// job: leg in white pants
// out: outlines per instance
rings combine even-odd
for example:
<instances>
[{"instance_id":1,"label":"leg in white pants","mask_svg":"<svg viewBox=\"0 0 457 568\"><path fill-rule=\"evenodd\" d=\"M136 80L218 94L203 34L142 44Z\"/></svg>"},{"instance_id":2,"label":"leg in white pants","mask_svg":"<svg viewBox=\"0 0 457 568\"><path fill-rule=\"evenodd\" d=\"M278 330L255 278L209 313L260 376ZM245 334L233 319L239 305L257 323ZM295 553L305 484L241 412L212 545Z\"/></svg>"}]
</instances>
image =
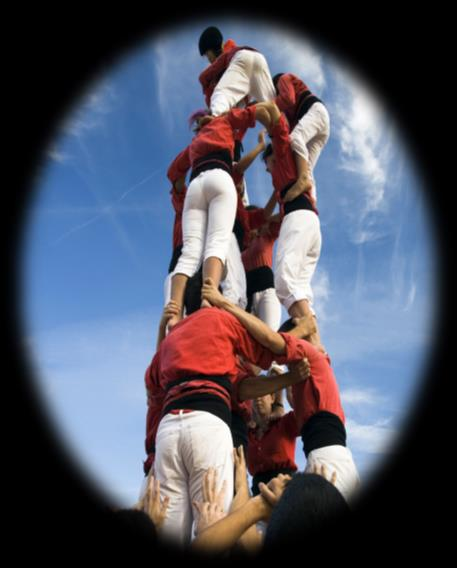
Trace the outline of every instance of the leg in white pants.
<instances>
[{"instance_id":1,"label":"leg in white pants","mask_svg":"<svg viewBox=\"0 0 457 568\"><path fill-rule=\"evenodd\" d=\"M173 274L184 274L191 277L196 273L201 263L211 256L218 258L225 263L230 238L236 213L237 199L236 189L230 175L223 170L216 169L203 172L192 181L188 188L185 199L182 222L183 232L183 247L182 252Z\"/></svg>"},{"instance_id":2,"label":"leg in white pants","mask_svg":"<svg viewBox=\"0 0 457 568\"><path fill-rule=\"evenodd\" d=\"M253 294L252 313L258 317L272 329L276 332L280 326L281 320L281 306L274 288L270 288Z\"/></svg>"},{"instance_id":3,"label":"leg in white pants","mask_svg":"<svg viewBox=\"0 0 457 568\"><path fill-rule=\"evenodd\" d=\"M261 102L274 99L276 95L267 61L261 53L248 50L239 50L235 55L215 88L211 98L210 108L213 115L218 116L236 106L236 104L248 94L257 101Z\"/></svg>"},{"instance_id":4,"label":"leg in white pants","mask_svg":"<svg viewBox=\"0 0 457 568\"><path fill-rule=\"evenodd\" d=\"M315 449L308 454L305 472L312 471L314 465L319 467L325 464L329 478L336 471L336 479L335 486L347 501L352 502L360 485L360 478L350 450L346 447L339 445L333 445Z\"/></svg>"},{"instance_id":5,"label":"leg in white pants","mask_svg":"<svg viewBox=\"0 0 457 568\"><path fill-rule=\"evenodd\" d=\"M291 133L291 149L308 162L312 174L314 168L321 152L328 140L330 133L330 125L328 112L325 106L321 103L316 102L299 121ZM316 194L315 183L313 183L312 195L316 200Z\"/></svg>"},{"instance_id":6,"label":"leg in white pants","mask_svg":"<svg viewBox=\"0 0 457 568\"><path fill-rule=\"evenodd\" d=\"M277 243L275 274L275 287L279 300L287 310L298 300L307 300L311 307L313 300L313 295L310 283L321 252L321 234L319 217L311 210L296 210L286 215L283 219Z\"/></svg>"},{"instance_id":7,"label":"leg in white pants","mask_svg":"<svg viewBox=\"0 0 457 568\"><path fill-rule=\"evenodd\" d=\"M232 500L234 483L232 436L228 426L219 418L210 413L201 411L194 411L189 413L167 414L160 422L156 439L156 453L154 465L155 476L160 482L162 498L168 496L170 500L166 518L162 530L164 537L172 539L182 545L189 544L192 537L192 524L198 513L193 510L192 501L202 501L202 486L203 476L209 467L215 468L218 474L218 491L226 479L227 485L225 496L224 508L228 512Z\"/></svg>"},{"instance_id":8,"label":"leg in white pants","mask_svg":"<svg viewBox=\"0 0 457 568\"><path fill-rule=\"evenodd\" d=\"M241 254L236 237L232 231L230 238L230 242L226 260L226 276L220 283L223 295L231 302L243 309L247 306L246 287L246 273L241 258Z\"/></svg>"}]
</instances>

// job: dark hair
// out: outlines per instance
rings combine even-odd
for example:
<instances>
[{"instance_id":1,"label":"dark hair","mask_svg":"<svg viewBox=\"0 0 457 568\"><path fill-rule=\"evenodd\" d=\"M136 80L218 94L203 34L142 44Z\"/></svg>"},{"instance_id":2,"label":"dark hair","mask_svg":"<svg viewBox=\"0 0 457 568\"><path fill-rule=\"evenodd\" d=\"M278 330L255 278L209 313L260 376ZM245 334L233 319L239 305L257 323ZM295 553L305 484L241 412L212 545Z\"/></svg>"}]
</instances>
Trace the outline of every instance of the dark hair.
<instances>
[{"instance_id":1,"label":"dark hair","mask_svg":"<svg viewBox=\"0 0 457 568\"><path fill-rule=\"evenodd\" d=\"M222 47L223 38L222 34L218 28L213 26L210 26L203 31L199 39L199 50L201 57L210 49L214 51L218 56L222 51Z\"/></svg>"},{"instance_id":2,"label":"dark hair","mask_svg":"<svg viewBox=\"0 0 457 568\"><path fill-rule=\"evenodd\" d=\"M309 538L310 534L322 529L324 524L334 523L337 519L341 522L340 516L349 512L349 508L344 498L335 486L320 475L304 473L295 473L286 487L277 505L273 508L270 520L266 531L264 545L266 549L277 546L284 546L284 542L304 542L303 537Z\"/></svg>"},{"instance_id":3,"label":"dark hair","mask_svg":"<svg viewBox=\"0 0 457 568\"><path fill-rule=\"evenodd\" d=\"M266 161L266 159L273 154L273 148L271 143L269 143L262 154L262 159L265 163Z\"/></svg>"},{"instance_id":4,"label":"dark hair","mask_svg":"<svg viewBox=\"0 0 457 568\"><path fill-rule=\"evenodd\" d=\"M278 93L278 91L277 84L279 80L284 73L277 73L272 79L276 92L277 95Z\"/></svg>"},{"instance_id":5,"label":"dark hair","mask_svg":"<svg viewBox=\"0 0 457 568\"><path fill-rule=\"evenodd\" d=\"M292 318L290 318L283 322L283 323L278 330L278 332L282 332L286 333L293 329L295 326L296 325L292 322Z\"/></svg>"},{"instance_id":6,"label":"dark hair","mask_svg":"<svg viewBox=\"0 0 457 568\"><path fill-rule=\"evenodd\" d=\"M258 210L259 208L259 206L255 205L249 205L244 208L248 211L254 210Z\"/></svg>"}]
</instances>

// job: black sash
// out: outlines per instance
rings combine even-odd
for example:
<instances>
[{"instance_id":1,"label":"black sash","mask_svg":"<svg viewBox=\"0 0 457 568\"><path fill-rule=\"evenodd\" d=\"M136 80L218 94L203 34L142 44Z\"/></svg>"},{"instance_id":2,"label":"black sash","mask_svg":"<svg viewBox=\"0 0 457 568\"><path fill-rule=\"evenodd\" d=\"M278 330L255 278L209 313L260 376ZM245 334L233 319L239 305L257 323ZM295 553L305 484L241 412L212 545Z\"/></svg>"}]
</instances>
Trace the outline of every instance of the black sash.
<instances>
[{"instance_id":1,"label":"black sash","mask_svg":"<svg viewBox=\"0 0 457 568\"><path fill-rule=\"evenodd\" d=\"M316 211L312 205L310 200L305 193L300 194L302 195L297 196L294 200L284 203L284 216L294 211L302 209ZM291 182L282 190L280 194L282 199L289 189L293 186L295 182Z\"/></svg>"},{"instance_id":2,"label":"black sash","mask_svg":"<svg viewBox=\"0 0 457 568\"><path fill-rule=\"evenodd\" d=\"M199 159L194 162L190 180L191 181L201 173L208 170L217 169L222 169L231 175L232 173L232 158L230 152L227 150L221 150L219 151L212 152Z\"/></svg>"}]
</instances>

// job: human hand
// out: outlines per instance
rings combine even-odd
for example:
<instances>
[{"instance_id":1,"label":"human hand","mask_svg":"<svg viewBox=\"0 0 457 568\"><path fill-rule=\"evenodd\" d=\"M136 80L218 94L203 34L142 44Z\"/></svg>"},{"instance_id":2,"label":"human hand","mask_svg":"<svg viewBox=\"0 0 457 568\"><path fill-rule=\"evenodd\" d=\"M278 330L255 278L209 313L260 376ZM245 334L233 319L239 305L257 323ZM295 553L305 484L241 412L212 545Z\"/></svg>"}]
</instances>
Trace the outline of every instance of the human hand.
<instances>
[{"instance_id":1,"label":"human hand","mask_svg":"<svg viewBox=\"0 0 457 568\"><path fill-rule=\"evenodd\" d=\"M305 380L309 378L310 374L310 366L308 358L304 358L297 362L289 364L290 372L296 378L296 382L300 382Z\"/></svg>"},{"instance_id":2,"label":"human hand","mask_svg":"<svg viewBox=\"0 0 457 568\"><path fill-rule=\"evenodd\" d=\"M164 522L169 504L169 497L165 497L162 501L160 498L160 482L151 475L148 484L144 497L139 504L139 508L149 515L157 529L160 529Z\"/></svg>"},{"instance_id":3,"label":"human hand","mask_svg":"<svg viewBox=\"0 0 457 568\"><path fill-rule=\"evenodd\" d=\"M247 471L246 462L244 454L244 449L241 444L238 448L234 448L233 453L234 457L235 471L235 494L236 494L243 490L248 489L247 484Z\"/></svg>"},{"instance_id":4,"label":"human hand","mask_svg":"<svg viewBox=\"0 0 457 568\"><path fill-rule=\"evenodd\" d=\"M283 199L283 202L286 203L291 201L300 195L305 192L310 193L313 187L313 181L308 177L304 177L297 180L286 193Z\"/></svg>"},{"instance_id":5,"label":"human hand","mask_svg":"<svg viewBox=\"0 0 457 568\"><path fill-rule=\"evenodd\" d=\"M271 507L273 507L277 505L287 484L291 479L290 475L280 474L272 479L266 484L261 482L258 486L260 494Z\"/></svg>"},{"instance_id":6,"label":"human hand","mask_svg":"<svg viewBox=\"0 0 457 568\"><path fill-rule=\"evenodd\" d=\"M334 471L329 480L329 475L326 467L324 463L320 465L316 463L314 463L310 469L309 468L308 473L312 473L315 474L320 475L326 479L328 481L334 485L336 484L337 474L337 473L338 472Z\"/></svg>"},{"instance_id":7,"label":"human hand","mask_svg":"<svg viewBox=\"0 0 457 568\"><path fill-rule=\"evenodd\" d=\"M317 331L316 320L314 316L310 312L309 314L298 318L292 318L292 322L295 326L294 330L294 334L300 338L309 337Z\"/></svg>"},{"instance_id":8,"label":"human hand","mask_svg":"<svg viewBox=\"0 0 457 568\"><path fill-rule=\"evenodd\" d=\"M213 468L209 468L204 475L202 486L202 501L193 501L193 505L200 515L196 527L196 535L202 532L207 528L222 518L226 516L224 508L224 502L227 484L225 479L219 492L217 490L217 471Z\"/></svg>"},{"instance_id":9,"label":"human hand","mask_svg":"<svg viewBox=\"0 0 457 568\"><path fill-rule=\"evenodd\" d=\"M217 307L221 307L226 300L222 294L221 294L211 278L205 278L202 287L201 292L201 296L202 300L206 300L212 305Z\"/></svg>"},{"instance_id":10,"label":"human hand","mask_svg":"<svg viewBox=\"0 0 457 568\"><path fill-rule=\"evenodd\" d=\"M164 308L161 319L161 325L166 325L169 320L173 317L179 315L180 311L180 307L178 303L173 300L170 300Z\"/></svg>"}]
</instances>

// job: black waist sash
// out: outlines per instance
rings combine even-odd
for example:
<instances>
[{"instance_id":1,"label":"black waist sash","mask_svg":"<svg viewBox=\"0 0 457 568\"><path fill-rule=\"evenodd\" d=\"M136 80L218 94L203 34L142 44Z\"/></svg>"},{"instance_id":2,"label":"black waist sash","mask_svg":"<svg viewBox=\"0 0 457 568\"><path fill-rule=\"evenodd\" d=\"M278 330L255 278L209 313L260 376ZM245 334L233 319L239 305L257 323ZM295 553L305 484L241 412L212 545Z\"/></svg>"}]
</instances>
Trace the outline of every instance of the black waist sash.
<instances>
[{"instance_id":1,"label":"black waist sash","mask_svg":"<svg viewBox=\"0 0 457 568\"><path fill-rule=\"evenodd\" d=\"M231 175L232 173L232 158L229 150L222 150L218 151L212 152L200 158L194 162L190 180L191 181L201 173L208 170L217 169L222 169Z\"/></svg>"},{"instance_id":2,"label":"black waist sash","mask_svg":"<svg viewBox=\"0 0 457 568\"><path fill-rule=\"evenodd\" d=\"M319 448L334 445L346 446L346 430L344 424L338 416L328 411L320 411L307 420L301 430L301 434L305 456L307 457L310 452Z\"/></svg>"},{"instance_id":3,"label":"black waist sash","mask_svg":"<svg viewBox=\"0 0 457 568\"><path fill-rule=\"evenodd\" d=\"M246 280L247 286L246 293L248 302L247 304L246 311L250 312L252 308L253 295L254 293L263 291L270 288L274 288L274 275L272 269L268 266L262 266L246 272Z\"/></svg>"},{"instance_id":4,"label":"black waist sash","mask_svg":"<svg viewBox=\"0 0 457 568\"><path fill-rule=\"evenodd\" d=\"M291 201L284 203L284 215L300 209L316 211L315 210L310 200L304 192ZM290 182L280 193L281 198L283 198L289 189L293 186L295 182Z\"/></svg>"},{"instance_id":5,"label":"black waist sash","mask_svg":"<svg viewBox=\"0 0 457 568\"><path fill-rule=\"evenodd\" d=\"M261 482L266 484L272 479L278 475L281 474L293 475L297 470L293 468L279 468L277 469L258 473L253 476L252 483L251 487L253 496L257 496L260 492L258 486L258 484Z\"/></svg>"},{"instance_id":6,"label":"black waist sash","mask_svg":"<svg viewBox=\"0 0 457 568\"><path fill-rule=\"evenodd\" d=\"M203 380L213 382L221 386L226 390L229 397L231 397L232 389L231 381L227 375L205 375L201 374L182 378L172 381L165 386L165 391L168 392L175 386L185 383L189 383L188 387L183 388L180 392L179 398L167 404L162 413L163 416L172 410L181 409L187 409L205 411L213 414L218 417L231 427L231 409L223 399L217 394L213 394L199 391L197 387L191 385L194 380Z\"/></svg>"},{"instance_id":7,"label":"black waist sash","mask_svg":"<svg viewBox=\"0 0 457 568\"><path fill-rule=\"evenodd\" d=\"M297 122L307 113L314 103L318 102L322 103L322 101L308 90L300 96L295 115L295 121Z\"/></svg>"}]
</instances>

